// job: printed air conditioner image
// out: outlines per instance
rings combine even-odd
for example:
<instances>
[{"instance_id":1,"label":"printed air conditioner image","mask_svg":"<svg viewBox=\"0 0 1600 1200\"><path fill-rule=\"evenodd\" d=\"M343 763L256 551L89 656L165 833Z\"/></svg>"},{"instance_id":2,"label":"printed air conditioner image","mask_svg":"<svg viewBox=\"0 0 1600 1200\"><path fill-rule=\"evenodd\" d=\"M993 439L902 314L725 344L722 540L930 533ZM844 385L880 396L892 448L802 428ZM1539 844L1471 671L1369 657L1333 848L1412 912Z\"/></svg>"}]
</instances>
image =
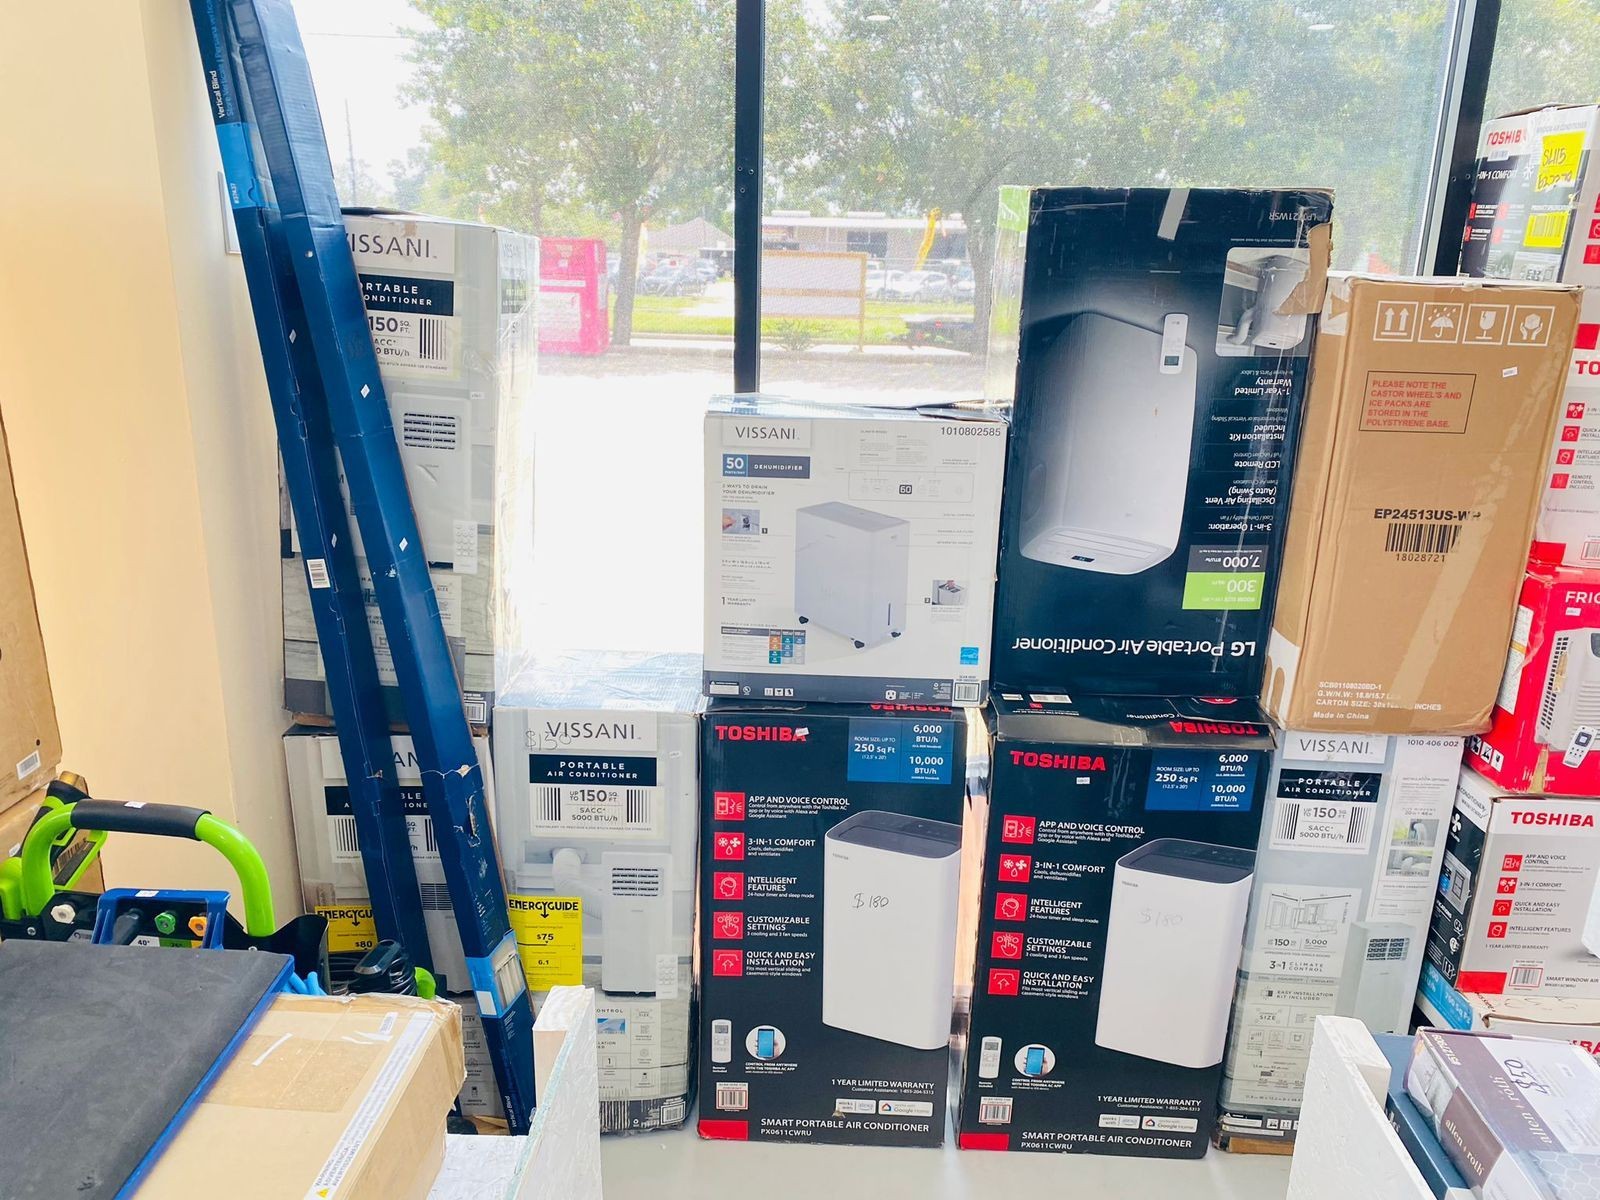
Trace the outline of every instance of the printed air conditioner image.
<instances>
[{"instance_id":1,"label":"printed air conditioner image","mask_svg":"<svg viewBox=\"0 0 1600 1200\"><path fill-rule=\"evenodd\" d=\"M1403 922L1357 922L1351 927L1339 989L1338 1014L1358 1018L1374 1031L1405 1031L1408 1025L1417 979L1417 968L1410 961L1413 929Z\"/></svg>"},{"instance_id":2,"label":"printed air conditioner image","mask_svg":"<svg viewBox=\"0 0 1600 1200\"><path fill-rule=\"evenodd\" d=\"M1255 858L1253 850L1177 839L1156 839L1122 856L1114 868L1095 1042L1101 1047L1184 1067L1207 1068L1221 1062L1243 939Z\"/></svg>"},{"instance_id":3,"label":"printed air conditioner image","mask_svg":"<svg viewBox=\"0 0 1600 1200\"><path fill-rule=\"evenodd\" d=\"M830 829L825 836L823 939L823 1024L921 1050L945 1048L949 1038L956 943L962 829L959 825L889 812L869 810L857 813Z\"/></svg>"},{"instance_id":4,"label":"printed air conditioner image","mask_svg":"<svg viewBox=\"0 0 1600 1200\"><path fill-rule=\"evenodd\" d=\"M1600 728L1600 630L1580 628L1560 631L1552 636L1550 658L1538 714L1536 736L1541 743L1566 752L1582 728Z\"/></svg>"},{"instance_id":5,"label":"printed air conditioner image","mask_svg":"<svg viewBox=\"0 0 1600 1200\"><path fill-rule=\"evenodd\" d=\"M1582 946L1592 955L1600 958L1600 881L1598 881L1591 895L1581 938Z\"/></svg>"},{"instance_id":6,"label":"printed air conditioner image","mask_svg":"<svg viewBox=\"0 0 1600 1200\"><path fill-rule=\"evenodd\" d=\"M858 650L899 637L904 631L910 555L910 523L901 519L835 500L796 510L794 606L801 624L813 623L850 639Z\"/></svg>"},{"instance_id":7,"label":"printed air conditioner image","mask_svg":"<svg viewBox=\"0 0 1600 1200\"><path fill-rule=\"evenodd\" d=\"M1036 419L1029 438L1021 528L1022 555L1036 561L1107 574L1132 575L1152 568L1174 553L1182 526L1195 413L1196 357L1185 341L1188 319L1182 314L1168 314L1160 332L1092 312L1075 315L1048 353L1040 378L1060 380L1058 390L1036 398Z\"/></svg>"},{"instance_id":8,"label":"printed air conditioner image","mask_svg":"<svg viewBox=\"0 0 1600 1200\"><path fill-rule=\"evenodd\" d=\"M472 444L469 406L467 400L400 393L390 396L399 448L425 554L431 563L453 563L456 556L456 525L472 516ZM476 528L469 550L476 555Z\"/></svg>"},{"instance_id":9,"label":"printed air conditioner image","mask_svg":"<svg viewBox=\"0 0 1600 1200\"><path fill-rule=\"evenodd\" d=\"M1234 247L1227 256L1222 300L1219 313L1216 352L1223 356L1278 354L1297 350L1305 340L1309 321L1304 313L1284 314L1278 310L1309 274L1310 256L1308 249L1277 247Z\"/></svg>"}]
</instances>

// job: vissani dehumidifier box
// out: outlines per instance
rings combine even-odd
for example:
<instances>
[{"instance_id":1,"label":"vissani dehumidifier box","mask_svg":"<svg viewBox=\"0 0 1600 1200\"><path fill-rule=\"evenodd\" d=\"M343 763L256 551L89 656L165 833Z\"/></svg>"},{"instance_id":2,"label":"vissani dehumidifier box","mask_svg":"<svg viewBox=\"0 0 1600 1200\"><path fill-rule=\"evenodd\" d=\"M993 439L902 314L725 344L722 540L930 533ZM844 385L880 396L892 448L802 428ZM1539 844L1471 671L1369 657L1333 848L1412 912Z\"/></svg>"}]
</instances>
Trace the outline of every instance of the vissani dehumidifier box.
<instances>
[{"instance_id":1,"label":"vissani dehumidifier box","mask_svg":"<svg viewBox=\"0 0 1600 1200\"><path fill-rule=\"evenodd\" d=\"M950 983L953 978L960 883L961 826L899 813L865 810L832 827L825 836L823 936L823 1024L919 1049L934 1050L946 1044L950 1033Z\"/></svg>"},{"instance_id":2,"label":"vissani dehumidifier box","mask_svg":"<svg viewBox=\"0 0 1600 1200\"><path fill-rule=\"evenodd\" d=\"M795 521L795 607L799 623L821 625L852 640L857 650L900 636L904 631L911 531L909 521L843 502L831 501L797 510Z\"/></svg>"},{"instance_id":3,"label":"vissani dehumidifier box","mask_svg":"<svg viewBox=\"0 0 1600 1200\"><path fill-rule=\"evenodd\" d=\"M1253 850L1174 839L1157 839L1121 856L1114 868L1095 1043L1103 1047L1186 1067L1205 1068L1222 1060L1248 908L1255 855Z\"/></svg>"}]
</instances>

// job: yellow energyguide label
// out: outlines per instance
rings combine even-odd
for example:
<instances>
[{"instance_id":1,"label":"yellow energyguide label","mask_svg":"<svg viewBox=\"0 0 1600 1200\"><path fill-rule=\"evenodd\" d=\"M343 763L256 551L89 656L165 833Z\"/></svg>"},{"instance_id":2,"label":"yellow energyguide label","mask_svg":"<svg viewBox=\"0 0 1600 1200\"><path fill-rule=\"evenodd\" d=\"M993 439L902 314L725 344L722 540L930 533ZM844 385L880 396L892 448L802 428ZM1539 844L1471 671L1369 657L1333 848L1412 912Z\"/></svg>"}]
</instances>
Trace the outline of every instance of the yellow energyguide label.
<instances>
[{"instance_id":1,"label":"yellow energyguide label","mask_svg":"<svg viewBox=\"0 0 1600 1200\"><path fill-rule=\"evenodd\" d=\"M508 896L509 917L530 991L538 993L556 986L583 984L582 900L578 897L529 896L513 894Z\"/></svg>"}]
</instances>

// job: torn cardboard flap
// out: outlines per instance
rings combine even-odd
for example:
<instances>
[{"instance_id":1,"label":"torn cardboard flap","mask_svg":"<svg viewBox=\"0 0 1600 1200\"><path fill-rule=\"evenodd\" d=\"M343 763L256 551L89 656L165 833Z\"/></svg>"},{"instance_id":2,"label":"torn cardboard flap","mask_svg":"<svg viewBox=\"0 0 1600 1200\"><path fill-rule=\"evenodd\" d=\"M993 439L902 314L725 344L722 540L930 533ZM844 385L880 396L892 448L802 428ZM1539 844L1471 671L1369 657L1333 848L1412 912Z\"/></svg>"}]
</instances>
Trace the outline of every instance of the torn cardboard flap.
<instances>
[{"instance_id":1,"label":"torn cardboard flap","mask_svg":"<svg viewBox=\"0 0 1600 1200\"><path fill-rule=\"evenodd\" d=\"M1322 222L1306 230L1306 242L1309 255L1309 267L1306 277L1293 289L1275 311L1280 315L1313 315L1322 310L1331 258L1332 228L1331 222Z\"/></svg>"}]
</instances>

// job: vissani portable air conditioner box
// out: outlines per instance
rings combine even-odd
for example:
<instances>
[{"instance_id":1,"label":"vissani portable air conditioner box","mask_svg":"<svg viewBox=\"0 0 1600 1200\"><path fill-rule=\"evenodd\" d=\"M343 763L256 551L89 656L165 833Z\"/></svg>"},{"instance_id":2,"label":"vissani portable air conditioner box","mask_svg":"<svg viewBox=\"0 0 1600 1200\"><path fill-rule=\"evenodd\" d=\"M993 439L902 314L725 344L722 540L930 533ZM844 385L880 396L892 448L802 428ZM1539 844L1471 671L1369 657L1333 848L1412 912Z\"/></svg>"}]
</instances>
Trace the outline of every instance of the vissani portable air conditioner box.
<instances>
[{"instance_id":1,"label":"vissani portable air conditioner box","mask_svg":"<svg viewBox=\"0 0 1600 1200\"><path fill-rule=\"evenodd\" d=\"M823 404L752 395L714 398L706 416L705 690L717 697L978 705L987 690L1001 487L1007 426L992 414Z\"/></svg>"},{"instance_id":2,"label":"vissani portable air conditioner box","mask_svg":"<svg viewBox=\"0 0 1600 1200\"><path fill-rule=\"evenodd\" d=\"M1001 521L993 676L997 684L1109 694L1204 694L1257 697L1275 592L1313 328L1328 261L1331 197L1327 192L1182 189L1003 188L985 395L1010 411L1012 427Z\"/></svg>"},{"instance_id":3,"label":"vissani portable air conditioner box","mask_svg":"<svg viewBox=\"0 0 1600 1200\"><path fill-rule=\"evenodd\" d=\"M345 223L420 536L471 723L487 725L495 693L495 653L528 638L519 614L532 554L533 391L537 357L538 240L491 226L379 210L347 209ZM332 716L307 590L327 576L324 564L304 561L286 498L281 505L286 707L292 712ZM376 603L369 600L368 611L391 720L406 720ZM365 592L372 595L359 530L353 518L349 526Z\"/></svg>"},{"instance_id":4,"label":"vissani portable air conditioner box","mask_svg":"<svg viewBox=\"0 0 1600 1200\"><path fill-rule=\"evenodd\" d=\"M1409 1024L1460 771L1461 737L1328 734L1291 730L1281 732L1267 791L1220 1097L1217 1142L1227 1149L1238 1139L1290 1142L1295 1138L1314 1023L1319 1016L1355 1016L1376 1032L1405 1032Z\"/></svg>"},{"instance_id":5,"label":"vissani portable air conditioner box","mask_svg":"<svg viewBox=\"0 0 1600 1200\"><path fill-rule=\"evenodd\" d=\"M583 984L596 989L603 1132L636 1132L681 1124L690 1098L691 1010L695 870L699 799L699 657L690 655L576 651L532 658L503 686L494 715L495 736L505 758L497 764L498 838L510 893L508 902L534 996L560 984Z\"/></svg>"},{"instance_id":6,"label":"vissani portable air conditioner box","mask_svg":"<svg viewBox=\"0 0 1600 1200\"><path fill-rule=\"evenodd\" d=\"M1580 796L1600 795L1600 570L1553 566L1532 562L1522 583L1504 673L1488 731L1468 740L1467 761L1481 775L1507 791Z\"/></svg>"},{"instance_id":7,"label":"vissani portable air conditioner box","mask_svg":"<svg viewBox=\"0 0 1600 1200\"><path fill-rule=\"evenodd\" d=\"M1274 738L1258 710L1247 702L1213 698L1087 697L1000 691L986 711L992 742L970 1017L959 1107L960 1143L966 1149L1068 1151L1154 1157L1200 1157L1211 1139L1231 1004L1235 992Z\"/></svg>"},{"instance_id":8,"label":"vissani portable air conditioner box","mask_svg":"<svg viewBox=\"0 0 1600 1200\"><path fill-rule=\"evenodd\" d=\"M944 1138L961 882L967 727L964 710L938 705L832 705L712 699L703 718L703 791L700 866L699 1133L713 1139L938 1147Z\"/></svg>"}]
</instances>

